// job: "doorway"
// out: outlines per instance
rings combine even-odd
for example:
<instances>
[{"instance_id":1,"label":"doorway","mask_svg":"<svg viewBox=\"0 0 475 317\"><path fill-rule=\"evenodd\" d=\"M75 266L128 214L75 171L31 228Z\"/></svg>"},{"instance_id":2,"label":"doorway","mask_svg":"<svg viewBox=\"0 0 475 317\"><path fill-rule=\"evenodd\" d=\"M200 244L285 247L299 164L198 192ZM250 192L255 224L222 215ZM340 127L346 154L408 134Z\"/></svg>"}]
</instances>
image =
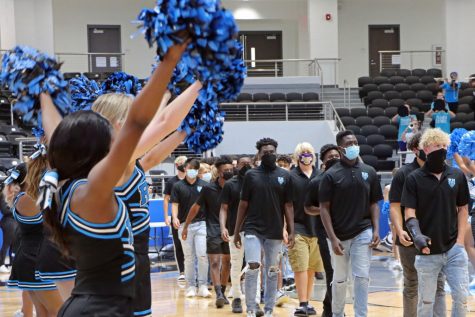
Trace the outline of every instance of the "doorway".
<instances>
[{"instance_id":1,"label":"doorway","mask_svg":"<svg viewBox=\"0 0 475 317\"><path fill-rule=\"evenodd\" d=\"M93 72L110 72L121 71L123 62L122 59L123 56L116 53L121 53L121 30L120 25L88 25L88 53L107 53L105 54L89 55L89 69Z\"/></svg>"},{"instance_id":2,"label":"doorway","mask_svg":"<svg viewBox=\"0 0 475 317\"><path fill-rule=\"evenodd\" d=\"M238 33L244 48L244 60L279 60L283 58L282 31L242 31ZM247 62L247 72L249 77L279 77L283 76L283 67L282 62Z\"/></svg>"},{"instance_id":3,"label":"doorway","mask_svg":"<svg viewBox=\"0 0 475 317\"><path fill-rule=\"evenodd\" d=\"M400 51L400 29L399 25L369 25L369 74L372 78L380 74L381 64L379 51ZM400 55L398 54L384 54L383 65L394 69L400 69L400 58L393 58L393 55Z\"/></svg>"}]
</instances>

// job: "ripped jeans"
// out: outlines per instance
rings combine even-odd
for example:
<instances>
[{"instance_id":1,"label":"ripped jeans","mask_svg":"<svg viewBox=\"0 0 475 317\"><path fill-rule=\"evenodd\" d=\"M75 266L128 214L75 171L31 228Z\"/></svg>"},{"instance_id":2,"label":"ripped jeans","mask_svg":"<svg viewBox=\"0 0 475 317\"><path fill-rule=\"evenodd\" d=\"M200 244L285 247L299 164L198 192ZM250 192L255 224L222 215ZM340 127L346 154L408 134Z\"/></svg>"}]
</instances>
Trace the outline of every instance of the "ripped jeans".
<instances>
[{"instance_id":1,"label":"ripped jeans","mask_svg":"<svg viewBox=\"0 0 475 317\"><path fill-rule=\"evenodd\" d=\"M331 255L332 265L334 271L332 285L332 307L333 317L343 317L346 297L347 285L349 267L350 265L354 280L354 307L355 317L362 317L367 316L367 308L370 264L371 256L371 249L369 246L372 239L372 228L368 228L352 239L341 241L344 251L342 256L336 255L333 251L330 241L328 241Z\"/></svg>"},{"instance_id":2,"label":"ripped jeans","mask_svg":"<svg viewBox=\"0 0 475 317\"><path fill-rule=\"evenodd\" d=\"M267 239L254 235L246 234L244 240L245 240L244 244L245 256L248 267L245 277L245 290L247 311L251 311L255 312L257 309L256 297L257 293L257 279L259 278L259 274L261 262L261 250L264 250L264 267L263 274L267 274L264 287L264 301L265 305L264 310L266 312L272 312L275 304L275 297L277 290L277 286L280 260L282 248L282 240Z\"/></svg>"}]
</instances>

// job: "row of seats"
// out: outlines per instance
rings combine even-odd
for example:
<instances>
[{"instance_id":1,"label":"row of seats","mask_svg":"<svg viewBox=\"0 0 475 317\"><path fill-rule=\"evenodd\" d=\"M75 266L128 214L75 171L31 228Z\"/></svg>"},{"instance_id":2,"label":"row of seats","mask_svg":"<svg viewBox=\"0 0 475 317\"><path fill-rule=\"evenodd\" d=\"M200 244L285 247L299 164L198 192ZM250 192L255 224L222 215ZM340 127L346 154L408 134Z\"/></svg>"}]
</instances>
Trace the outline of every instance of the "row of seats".
<instances>
[{"instance_id":1,"label":"row of seats","mask_svg":"<svg viewBox=\"0 0 475 317\"><path fill-rule=\"evenodd\" d=\"M409 85L409 84L404 83L394 85L392 84L383 84L378 86L375 84L366 84L359 90L359 94L360 100L370 95L370 93L375 92L385 93L389 92L393 93L396 92L401 94L401 98L405 99L414 98L415 95L422 91L429 91L432 95L436 95L439 90L440 92L440 85L433 83L429 84L417 83ZM459 90L459 97L474 96L475 88L471 87L467 87Z\"/></svg>"},{"instance_id":2,"label":"row of seats","mask_svg":"<svg viewBox=\"0 0 475 317\"><path fill-rule=\"evenodd\" d=\"M427 69L427 70L419 68L417 68L412 70L406 69L385 69L380 72L380 76L387 76L385 77L398 76L407 77L412 75L413 76L421 77L426 75L434 77L442 77L442 72L440 69L434 68Z\"/></svg>"},{"instance_id":3,"label":"row of seats","mask_svg":"<svg viewBox=\"0 0 475 317\"><path fill-rule=\"evenodd\" d=\"M394 85L403 83L411 85L417 83L427 84L432 83L438 83L437 79L433 76L427 75L420 77L411 75L406 77L400 76L377 76L373 78L367 76L359 77L358 80L358 86L361 88L368 84L374 84L378 86L384 84L390 84Z\"/></svg>"},{"instance_id":4,"label":"row of seats","mask_svg":"<svg viewBox=\"0 0 475 317\"><path fill-rule=\"evenodd\" d=\"M346 117L350 117L353 119L363 116L367 116L371 118L382 117L387 118L385 119L390 119L396 115L398 110L398 106L390 106L392 107L381 108L383 107L360 108L350 108L352 109L344 108L335 108L340 118ZM419 112L417 108L412 108L411 114L418 114Z\"/></svg>"},{"instance_id":5,"label":"row of seats","mask_svg":"<svg viewBox=\"0 0 475 317\"><path fill-rule=\"evenodd\" d=\"M258 92L260 93L249 94L251 93L241 93L238 95L237 102L297 102L302 101L306 102L311 101L318 101L319 97L318 93L310 92L303 93L293 92L285 94L276 92L268 94L269 93Z\"/></svg>"}]
</instances>

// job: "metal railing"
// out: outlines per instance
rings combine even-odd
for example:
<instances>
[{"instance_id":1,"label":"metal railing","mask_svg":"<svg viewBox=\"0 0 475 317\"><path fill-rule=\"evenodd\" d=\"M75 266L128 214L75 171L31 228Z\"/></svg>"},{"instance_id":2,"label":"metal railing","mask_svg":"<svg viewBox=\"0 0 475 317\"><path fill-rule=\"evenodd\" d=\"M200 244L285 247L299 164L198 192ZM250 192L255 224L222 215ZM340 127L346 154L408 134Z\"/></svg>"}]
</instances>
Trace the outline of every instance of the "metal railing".
<instances>
[{"instance_id":1,"label":"metal railing","mask_svg":"<svg viewBox=\"0 0 475 317\"><path fill-rule=\"evenodd\" d=\"M396 70L402 68L412 69L417 68L438 68L444 71L445 67L445 50L441 49L437 49L433 50L393 50L379 51L380 72L385 69Z\"/></svg>"},{"instance_id":2,"label":"metal railing","mask_svg":"<svg viewBox=\"0 0 475 317\"><path fill-rule=\"evenodd\" d=\"M315 63L315 59L268 59L264 60L244 60L245 64L247 68L248 76L253 77L272 77L295 76L319 76L321 71Z\"/></svg>"},{"instance_id":3,"label":"metal railing","mask_svg":"<svg viewBox=\"0 0 475 317\"><path fill-rule=\"evenodd\" d=\"M343 82L343 88L344 102L344 106L348 108L349 110L351 107L351 87L349 86L349 82L345 79Z\"/></svg>"}]
</instances>

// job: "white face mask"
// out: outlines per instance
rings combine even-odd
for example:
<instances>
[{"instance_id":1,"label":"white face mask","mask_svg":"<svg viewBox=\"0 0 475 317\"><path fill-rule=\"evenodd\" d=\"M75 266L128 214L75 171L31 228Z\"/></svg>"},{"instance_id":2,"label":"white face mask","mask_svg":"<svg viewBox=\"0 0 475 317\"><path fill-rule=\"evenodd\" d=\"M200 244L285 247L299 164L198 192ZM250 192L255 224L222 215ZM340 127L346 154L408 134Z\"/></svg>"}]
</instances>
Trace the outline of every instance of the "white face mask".
<instances>
[{"instance_id":1,"label":"white face mask","mask_svg":"<svg viewBox=\"0 0 475 317\"><path fill-rule=\"evenodd\" d=\"M212 178L212 175L209 171L208 173L203 174L202 179L203 181L210 182Z\"/></svg>"},{"instance_id":2,"label":"white face mask","mask_svg":"<svg viewBox=\"0 0 475 317\"><path fill-rule=\"evenodd\" d=\"M198 170L190 169L189 168L186 172L186 176L190 178L190 179L194 179L196 178L198 174Z\"/></svg>"}]
</instances>

